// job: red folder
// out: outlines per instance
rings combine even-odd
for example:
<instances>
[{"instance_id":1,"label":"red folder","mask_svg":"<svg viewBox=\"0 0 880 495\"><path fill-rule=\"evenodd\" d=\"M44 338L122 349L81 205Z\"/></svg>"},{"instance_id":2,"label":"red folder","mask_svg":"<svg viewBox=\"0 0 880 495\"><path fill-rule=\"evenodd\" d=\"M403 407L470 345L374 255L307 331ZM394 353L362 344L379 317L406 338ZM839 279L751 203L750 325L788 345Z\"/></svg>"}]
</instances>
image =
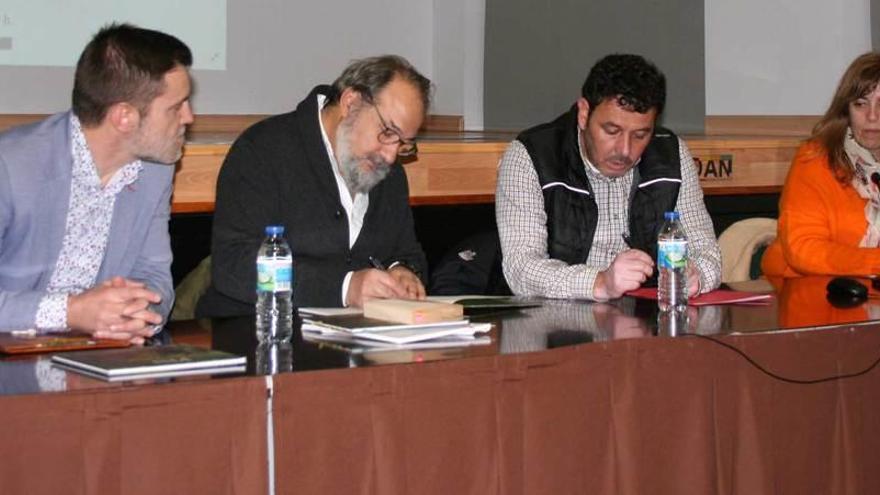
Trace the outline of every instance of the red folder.
<instances>
[{"instance_id":1,"label":"red folder","mask_svg":"<svg viewBox=\"0 0 880 495\"><path fill-rule=\"evenodd\" d=\"M688 299L688 305L696 306L709 305L734 304L761 305L768 304L773 297L773 293L760 293L730 290L731 289L717 289ZM626 295L638 298L650 299L657 300L657 288L641 288L626 293Z\"/></svg>"}]
</instances>

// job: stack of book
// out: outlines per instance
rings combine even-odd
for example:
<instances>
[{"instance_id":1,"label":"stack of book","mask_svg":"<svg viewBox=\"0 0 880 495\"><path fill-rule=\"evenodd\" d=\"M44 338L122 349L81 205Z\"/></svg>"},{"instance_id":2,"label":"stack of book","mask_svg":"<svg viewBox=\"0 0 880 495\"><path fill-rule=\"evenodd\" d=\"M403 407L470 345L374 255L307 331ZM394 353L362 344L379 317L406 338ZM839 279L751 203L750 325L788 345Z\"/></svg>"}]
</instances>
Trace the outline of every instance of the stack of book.
<instances>
[{"instance_id":1,"label":"stack of book","mask_svg":"<svg viewBox=\"0 0 880 495\"><path fill-rule=\"evenodd\" d=\"M438 347L471 345L490 342L489 338L480 338L492 328L490 323L473 323L463 316L462 305L435 302L386 299L367 301L362 313L353 311L329 311L316 308L299 310L303 320L303 337L308 340L357 343L367 346L401 346Z\"/></svg>"}]
</instances>

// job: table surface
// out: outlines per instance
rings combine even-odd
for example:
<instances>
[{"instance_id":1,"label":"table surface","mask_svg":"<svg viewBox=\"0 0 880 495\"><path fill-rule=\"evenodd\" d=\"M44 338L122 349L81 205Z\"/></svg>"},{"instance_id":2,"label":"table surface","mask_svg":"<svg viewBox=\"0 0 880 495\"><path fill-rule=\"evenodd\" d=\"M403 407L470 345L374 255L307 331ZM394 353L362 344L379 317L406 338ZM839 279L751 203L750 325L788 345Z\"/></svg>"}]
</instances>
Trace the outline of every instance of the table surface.
<instances>
[{"instance_id":1,"label":"table surface","mask_svg":"<svg viewBox=\"0 0 880 495\"><path fill-rule=\"evenodd\" d=\"M854 328L880 320L880 298L873 293L865 303L849 307L829 303L824 289L830 277L808 277L771 284L760 281L735 288L763 292L772 291L775 296L764 304L746 305L723 305L692 307L675 322L661 316L654 301L627 297L611 303L593 303L582 301L542 300L541 307L471 316L472 321L485 321L493 323L489 343L462 347L431 349L373 349L304 341L297 328L291 345L273 348L259 347L254 334L253 316L222 319L173 322L163 334L163 343L182 343L217 349L248 356L247 376L283 372L305 372L329 369L387 365L415 364L432 361L533 352L574 345L587 345L625 339L690 338L689 334L721 337L731 334L756 334L819 330L830 327L850 326ZM110 383L55 368L49 364L50 354L11 356L0 359L0 396L135 386L157 383L230 379L240 375L200 376L126 381Z\"/></svg>"}]
</instances>

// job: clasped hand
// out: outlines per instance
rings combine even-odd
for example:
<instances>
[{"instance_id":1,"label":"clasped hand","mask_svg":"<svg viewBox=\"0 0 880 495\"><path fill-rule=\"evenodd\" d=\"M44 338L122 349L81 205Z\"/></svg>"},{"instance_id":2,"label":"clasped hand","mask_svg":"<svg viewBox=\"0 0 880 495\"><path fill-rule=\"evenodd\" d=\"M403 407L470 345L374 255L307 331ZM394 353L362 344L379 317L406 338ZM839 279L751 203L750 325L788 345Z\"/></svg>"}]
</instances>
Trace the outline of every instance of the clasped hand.
<instances>
[{"instance_id":1,"label":"clasped hand","mask_svg":"<svg viewBox=\"0 0 880 495\"><path fill-rule=\"evenodd\" d=\"M77 295L68 296L68 326L73 329L85 331L99 338L128 340L136 344L142 344L145 338L151 337L154 332L154 326L162 323L162 316L150 309L150 305L161 303L161 295L147 288L143 283L119 277L115 277Z\"/></svg>"}]
</instances>

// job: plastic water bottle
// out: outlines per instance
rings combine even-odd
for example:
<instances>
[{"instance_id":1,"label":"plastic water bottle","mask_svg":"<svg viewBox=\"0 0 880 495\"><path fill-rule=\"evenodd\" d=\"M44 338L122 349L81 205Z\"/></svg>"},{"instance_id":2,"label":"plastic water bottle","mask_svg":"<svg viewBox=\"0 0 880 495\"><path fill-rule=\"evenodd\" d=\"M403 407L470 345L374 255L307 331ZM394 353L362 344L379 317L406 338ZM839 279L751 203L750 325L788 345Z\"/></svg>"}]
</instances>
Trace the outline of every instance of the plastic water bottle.
<instances>
[{"instance_id":1,"label":"plastic water bottle","mask_svg":"<svg viewBox=\"0 0 880 495\"><path fill-rule=\"evenodd\" d=\"M679 212L666 212L664 216L665 222L658 235L658 254L657 258L658 276L658 303L660 311L684 311L687 307L687 282L688 240L679 221Z\"/></svg>"},{"instance_id":2,"label":"plastic water bottle","mask_svg":"<svg viewBox=\"0 0 880 495\"><path fill-rule=\"evenodd\" d=\"M257 257L257 269L256 336L260 342L288 342L292 335L292 293L293 275L292 252L284 236L284 226L272 225L265 228L266 237L259 249Z\"/></svg>"}]
</instances>

